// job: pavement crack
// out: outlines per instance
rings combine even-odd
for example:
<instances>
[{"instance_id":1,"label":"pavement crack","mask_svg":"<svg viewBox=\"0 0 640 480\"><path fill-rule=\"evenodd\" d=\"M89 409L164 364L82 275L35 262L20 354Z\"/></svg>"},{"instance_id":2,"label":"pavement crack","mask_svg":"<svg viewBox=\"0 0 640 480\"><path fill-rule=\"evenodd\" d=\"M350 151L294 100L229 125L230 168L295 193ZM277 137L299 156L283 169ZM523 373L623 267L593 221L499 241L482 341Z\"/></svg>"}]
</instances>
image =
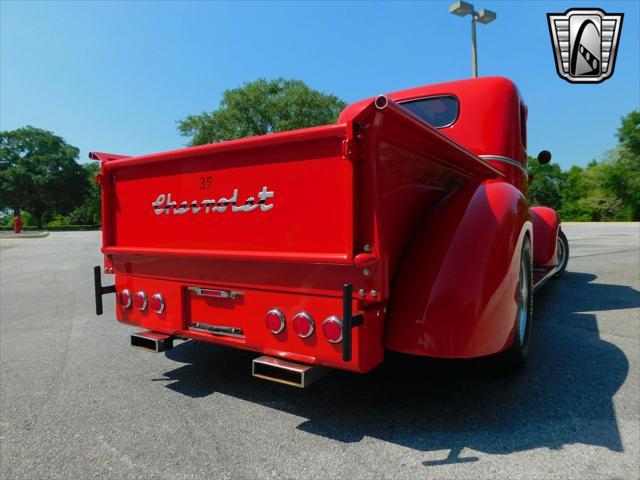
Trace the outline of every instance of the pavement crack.
<instances>
[{"instance_id":1,"label":"pavement crack","mask_svg":"<svg viewBox=\"0 0 640 480\"><path fill-rule=\"evenodd\" d=\"M581 255L570 255L570 259L573 258L580 258L597 256L608 255L612 255L624 253L637 252L640 254L640 249L631 249L629 250L624 250L608 252L603 252L591 254Z\"/></svg>"}]
</instances>

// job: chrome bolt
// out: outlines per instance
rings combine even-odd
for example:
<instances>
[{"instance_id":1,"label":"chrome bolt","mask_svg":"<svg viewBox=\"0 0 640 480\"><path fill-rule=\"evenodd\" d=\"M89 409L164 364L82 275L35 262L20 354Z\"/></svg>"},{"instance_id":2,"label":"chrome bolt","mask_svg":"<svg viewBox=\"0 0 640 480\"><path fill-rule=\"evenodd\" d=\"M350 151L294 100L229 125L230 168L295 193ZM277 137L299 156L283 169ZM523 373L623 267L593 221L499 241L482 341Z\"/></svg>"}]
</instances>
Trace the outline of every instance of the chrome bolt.
<instances>
[{"instance_id":1,"label":"chrome bolt","mask_svg":"<svg viewBox=\"0 0 640 480\"><path fill-rule=\"evenodd\" d=\"M370 277L371 272L372 271L368 268L365 268L363 271L364 276L368 277L369 275Z\"/></svg>"},{"instance_id":2,"label":"chrome bolt","mask_svg":"<svg viewBox=\"0 0 640 480\"><path fill-rule=\"evenodd\" d=\"M359 295L363 297L367 296L366 295L366 290L364 289L360 289L359 291Z\"/></svg>"},{"instance_id":3,"label":"chrome bolt","mask_svg":"<svg viewBox=\"0 0 640 480\"><path fill-rule=\"evenodd\" d=\"M372 245L367 243L363 247L364 252L369 253L372 251Z\"/></svg>"},{"instance_id":4,"label":"chrome bolt","mask_svg":"<svg viewBox=\"0 0 640 480\"><path fill-rule=\"evenodd\" d=\"M376 290L371 290L370 295L373 297L377 297L378 293Z\"/></svg>"}]
</instances>

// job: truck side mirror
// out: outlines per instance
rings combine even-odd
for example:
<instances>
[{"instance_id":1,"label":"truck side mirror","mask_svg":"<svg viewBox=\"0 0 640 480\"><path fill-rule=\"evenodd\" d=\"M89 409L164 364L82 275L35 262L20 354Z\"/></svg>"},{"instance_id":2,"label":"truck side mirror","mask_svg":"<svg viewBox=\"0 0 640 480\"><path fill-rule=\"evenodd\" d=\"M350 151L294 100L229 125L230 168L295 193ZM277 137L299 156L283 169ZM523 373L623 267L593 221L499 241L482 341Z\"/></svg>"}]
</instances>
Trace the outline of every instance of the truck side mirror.
<instances>
[{"instance_id":1,"label":"truck side mirror","mask_svg":"<svg viewBox=\"0 0 640 480\"><path fill-rule=\"evenodd\" d=\"M540 166L548 164L551 160L552 155L548 150L543 150L539 152L537 157L538 165L534 171L528 175L528 182L531 183L535 177L536 174Z\"/></svg>"},{"instance_id":2,"label":"truck side mirror","mask_svg":"<svg viewBox=\"0 0 640 480\"><path fill-rule=\"evenodd\" d=\"M549 163L551 160L552 156L550 152L546 150L543 150L538 154L537 159L540 165L544 165Z\"/></svg>"}]
</instances>

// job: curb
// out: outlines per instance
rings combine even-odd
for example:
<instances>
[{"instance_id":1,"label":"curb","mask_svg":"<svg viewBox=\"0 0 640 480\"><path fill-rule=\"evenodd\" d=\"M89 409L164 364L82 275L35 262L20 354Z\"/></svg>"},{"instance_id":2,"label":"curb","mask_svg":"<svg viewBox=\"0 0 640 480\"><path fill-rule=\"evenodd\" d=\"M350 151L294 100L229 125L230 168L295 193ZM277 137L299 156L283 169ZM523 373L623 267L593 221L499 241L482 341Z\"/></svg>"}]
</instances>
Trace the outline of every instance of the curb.
<instances>
[{"instance_id":1,"label":"curb","mask_svg":"<svg viewBox=\"0 0 640 480\"><path fill-rule=\"evenodd\" d=\"M583 222L575 221L561 221L561 225L564 224L574 225L595 226L599 225L608 226L633 226L637 227L640 226L640 222L636 221L613 221L597 222L587 221Z\"/></svg>"},{"instance_id":2,"label":"curb","mask_svg":"<svg viewBox=\"0 0 640 480\"><path fill-rule=\"evenodd\" d=\"M22 232L17 234L12 232L0 232L0 239L4 240L5 239L23 239L40 238L44 238L49 235L49 231L37 231L35 232Z\"/></svg>"}]
</instances>

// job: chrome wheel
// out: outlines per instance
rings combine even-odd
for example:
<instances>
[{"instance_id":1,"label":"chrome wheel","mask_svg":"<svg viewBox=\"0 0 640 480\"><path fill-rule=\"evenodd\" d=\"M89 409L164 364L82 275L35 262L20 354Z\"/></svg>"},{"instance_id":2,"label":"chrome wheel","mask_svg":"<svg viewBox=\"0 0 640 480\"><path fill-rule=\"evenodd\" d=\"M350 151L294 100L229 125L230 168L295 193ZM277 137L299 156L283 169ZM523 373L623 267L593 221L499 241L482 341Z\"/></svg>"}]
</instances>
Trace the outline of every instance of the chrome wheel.
<instances>
[{"instance_id":1,"label":"chrome wheel","mask_svg":"<svg viewBox=\"0 0 640 480\"><path fill-rule=\"evenodd\" d=\"M569 244L565 234L562 230L559 230L557 240L557 258L556 273L554 274L554 278L557 278L563 275L568 265L570 254Z\"/></svg>"},{"instance_id":2,"label":"chrome wheel","mask_svg":"<svg viewBox=\"0 0 640 480\"><path fill-rule=\"evenodd\" d=\"M526 333L529 309L529 283L524 275L527 275L528 269L525 256L523 256L521 263L518 293L518 326L519 340L521 345L524 345Z\"/></svg>"},{"instance_id":3,"label":"chrome wheel","mask_svg":"<svg viewBox=\"0 0 640 480\"><path fill-rule=\"evenodd\" d=\"M562 269L566 260L566 252L564 244L560 237L558 237L557 242L557 263L558 269Z\"/></svg>"},{"instance_id":4,"label":"chrome wheel","mask_svg":"<svg viewBox=\"0 0 640 480\"><path fill-rule=\"evenodd\" d=\"M533 298L532 281L532 261L531 242L528 235L523 240L519 266L519 277L512 296L516 304L516 314L513 320L513 340L510 346L498 356L498 364L503 371L512 374L523 367L529 354L531 345L533 320L532 313Z\"/></svg>"}]
</instances>

